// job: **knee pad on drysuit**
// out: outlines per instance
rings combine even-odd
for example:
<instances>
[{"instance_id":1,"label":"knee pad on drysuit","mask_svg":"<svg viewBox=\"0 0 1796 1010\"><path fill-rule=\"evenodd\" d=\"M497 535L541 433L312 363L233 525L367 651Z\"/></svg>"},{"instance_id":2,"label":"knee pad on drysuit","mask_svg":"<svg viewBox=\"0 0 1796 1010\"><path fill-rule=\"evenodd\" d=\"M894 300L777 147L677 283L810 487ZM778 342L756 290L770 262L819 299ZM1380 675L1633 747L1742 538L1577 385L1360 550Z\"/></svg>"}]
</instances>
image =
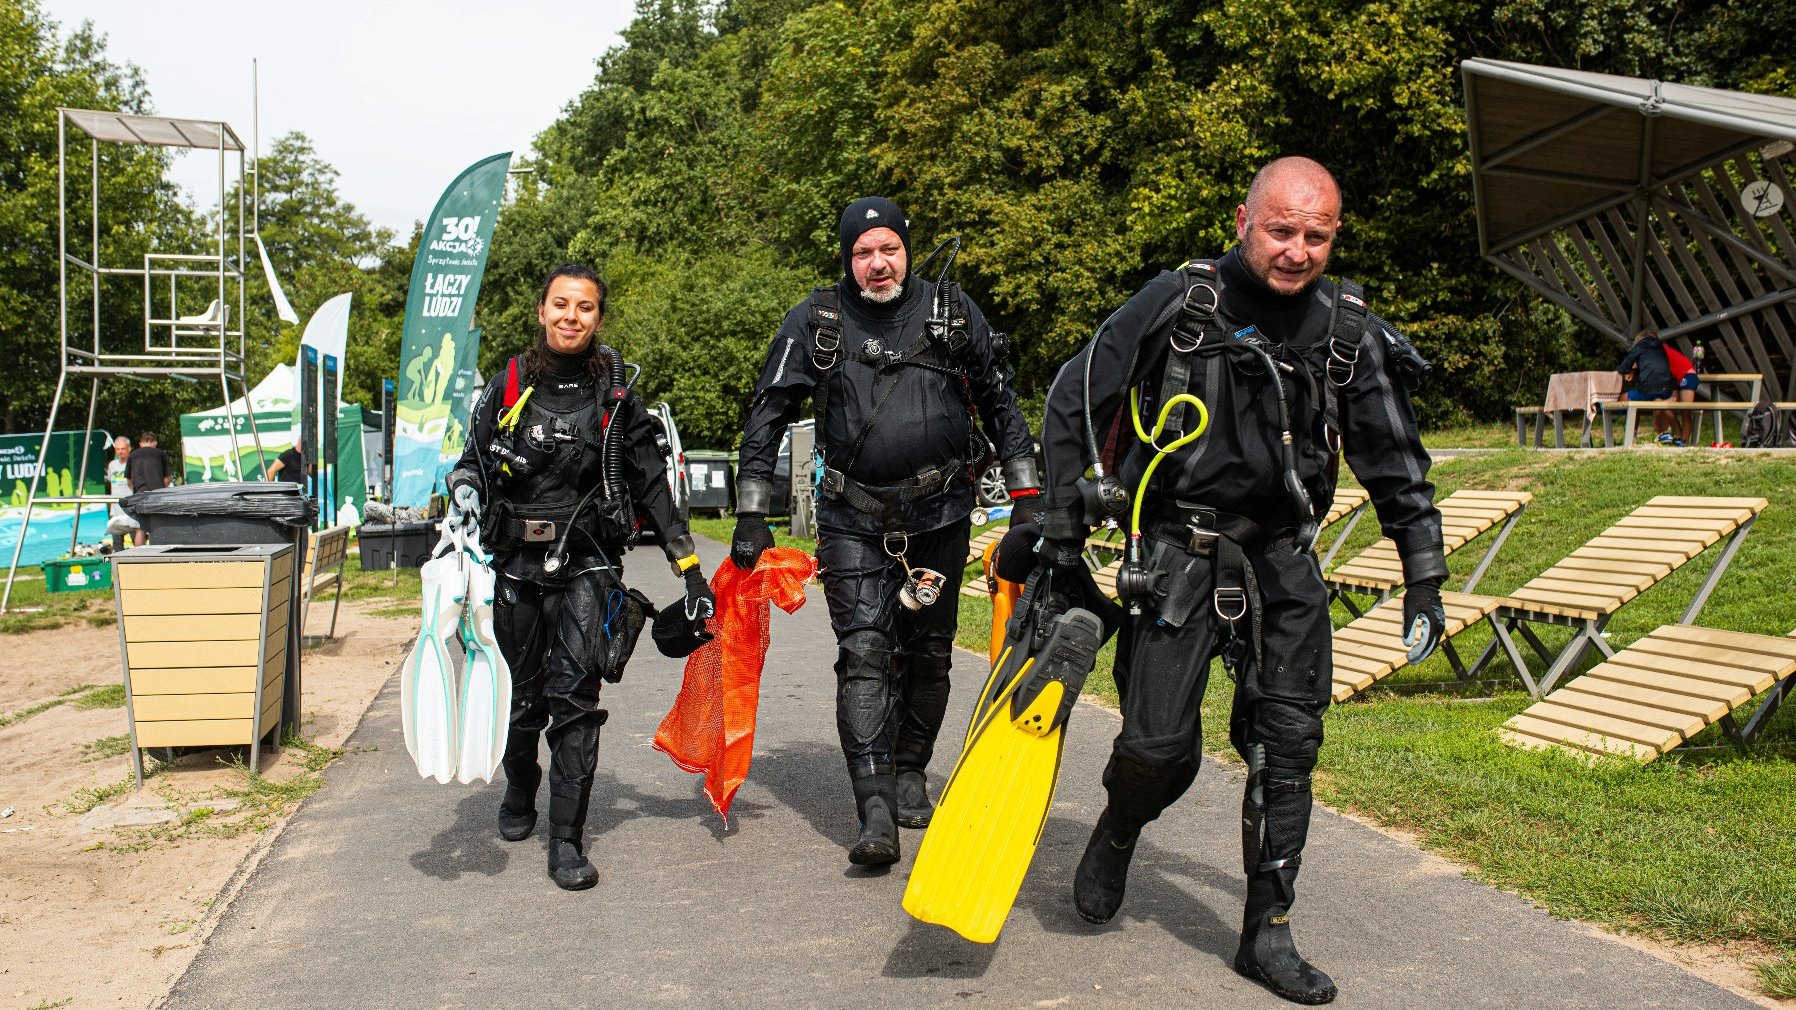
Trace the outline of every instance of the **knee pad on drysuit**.
<instances>
[{"instance_id":1,"label":"knee pad on drysuit","mask_svg":"<svg viewBox=\"0 0 1796 1010\"><path fill-rule=\"evenodd\" d=\"M890 728L893 712L892 676L894 660L890 638L878 631L862 630L849 633L840 640L836 669L838 676L838 726L844 749L852 770L862 765L868 766L865 770L890 770L892 765Z\"/></svg>"},{"instance_id":2,"label":"knee pad on drysuit","mask_svg":"<svg viewBox=\"0 0 1796 1010\"><path fill-rule=\"evenodd\" d=\"M549 820L552 828L576 830L584 826L595 770L600 729L609 716L605 709L589 710L553 697L550 704L552 717L547 734L550 757L549 783L550 787Z\"/></svg>"},{"instance_id":3,"label":"knee pad on drysuit","mask_svg":"<svg viewBox=\"0 0 1796 1010\"><path fill-rule=\"evenodd\" d=\"M894 745L896 766L900 770L923 770L933 756L933 747L945 717L950 694L951 643L946 639L927 638L901 648L894 661L901 705Z\"/></svg>"},{"instance_id":4,"label":"knee pad on drysuit","mask_svg":"<svg viewBox=\"0 0 1796 1010\"><path fill-rule=\"evenodd\" d=\"M1250 879L1276 884L1282 904L1288 906L1294 897L1292 889L1307 839L1312 805L1312 776L1322 737L1320 716L1303 707L1263 701L1256 706L1252 727L1237 745L1247 765L1248 777L1243 799L1242 818L1244 868Z\"/></svg>"},{"instance_id":5,"label":"knee pad on drysuit","mask_svg":"<svg viewBox=\"0 0 1796 1010\"><path fill-rule=\"evenodd\" d=\"M1108 807L1112 816L1112 828L1119 838L1133 838L1143 825L1155 819L1187 790L1195 779L1201 763L1201 739L1190 741L1169 739L1149 742L1118 740L1103 777L1108 796Z\"/></svg>"}]
</instances>

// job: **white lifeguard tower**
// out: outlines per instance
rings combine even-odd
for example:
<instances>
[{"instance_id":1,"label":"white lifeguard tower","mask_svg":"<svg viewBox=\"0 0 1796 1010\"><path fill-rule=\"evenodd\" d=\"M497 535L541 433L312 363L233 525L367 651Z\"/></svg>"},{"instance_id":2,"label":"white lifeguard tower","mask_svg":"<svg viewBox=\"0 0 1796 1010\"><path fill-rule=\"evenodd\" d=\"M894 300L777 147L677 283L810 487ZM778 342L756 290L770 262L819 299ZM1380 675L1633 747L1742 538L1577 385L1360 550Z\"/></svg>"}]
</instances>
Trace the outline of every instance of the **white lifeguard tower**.
<instances>
[{"instance_id":1,"label":"white lifeguard tower","mask_svg":"<svg viewBox=\"0 0 1796 1010\"><path fill-rule=\"evenodd\" d=\"M117 501L111 494L89 494L79 481L67 496L37 497L45 455L65 395L85 378L90 390L80 471L84 475L101 379L217 381L229 423L233 455L240 461L238 422L230 406L236 395L246 395L245 283L246 246L254 234L245 213L245 178L252 174L241 139L224 121L58 108L58 217L60 372L0 604L5 613L35 505L73 505L76 513L71 550L79 537L81 506ZM142 145L217 153L218 212L209 247L183 252L153 250L128 263L106 258L100 228L101 144ZM82 140L71 129L87 137L89 172L86 222L72 215L69 199L69 151ZM108 319L108 307L123 298L141 301L142 333L124 332ZM253 415L246 413L248 444L261 451ZM233 179L236 185L235 209L225 206Z\"/></svg>"}]
</instances>

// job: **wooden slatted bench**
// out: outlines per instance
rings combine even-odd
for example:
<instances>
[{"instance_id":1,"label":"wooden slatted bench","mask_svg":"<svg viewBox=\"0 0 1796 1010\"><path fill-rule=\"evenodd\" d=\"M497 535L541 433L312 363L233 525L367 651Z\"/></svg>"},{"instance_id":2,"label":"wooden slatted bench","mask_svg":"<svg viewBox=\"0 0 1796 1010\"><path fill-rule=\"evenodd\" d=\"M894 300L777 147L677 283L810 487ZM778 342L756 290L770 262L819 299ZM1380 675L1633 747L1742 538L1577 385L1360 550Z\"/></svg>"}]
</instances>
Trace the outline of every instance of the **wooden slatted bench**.
<instances>
[{"instance_id":1,"label":"wooden slatted bench","mask_svg":"<svg viewBox=\"0 0 1796 1010\"><path fill-rule=\"evenodd\" d=\"M330 626L325 638L334 638L334 629L342 593L342 574L353 525L342 524L312 534L302 576L302 631L311 600L321 591L334 587L335 591Z\"/></svg>"},{"instance_id":2,"label":"wooden slatted bench","mask_svg":"<svg viewBox=\"0 0 1796 1010\"><path fill-rule=\"evenodd\" d=\"M1796 634L1783 638L1678 624L1661 627L1508 720L1498 734L1509 745L1526 748L1558 748L1578 755L1617 754L1645 763L1684 743L1707 726L1720 722L1727 737L1744 750L1796 684ZM1760 694L1766 695L1743 727L1733 715Z\"/></svg>"},{"instance_id":3,"label":"wooden slatted bench","mask_svg":"<svg viewBox=\"0 0 1796 1010\"><path fill-rule=\"evenodd\" d=\"M970 539L965 565L971 565L979 561L984 557L986 547L999 541L1008 530L1008 526L993 526L982 531Z\"/></svg>"},{"instance_id":4,"label":"wooden slatted bench","mask_svg":"<svg viewBox=\"0 0 1796 1010\"><path fill-rule=\"evenodd\" d=\"M1736 497L1657 496L1630 513L1557 564L1502 599L1489 619L1496 636L1470 671L1474 675L1501 647L1532 695L1548 693L1592 645L1611 658L1615 654L1600 635L1618 609L1724 538L1726 543L1678 623L1693 623L1768 501L1764 498ZM1529 622L1573 627L1575 635L1556 655L1542 644ZM1548 666L1537 684L1511 634L1519 634Z\"/></svg>"},{"instance_id":5,"label":"wooden slatted bench","mask_svg":"<svg viewBox=\"0 0 1796 1010\"><path fill-rule=\"evenodd\" d=\"M1337 702L1345 701L1406 666L1408 647L1403 644L1402 613L1402 594L1398 594L1389 601L1370 610L1363 616L1335 631L1333 637L1332 700ZM1453 648L1452 637L1485 619L1501 602L1499 598L1468 593L1442 592L1442 599L1447 615L1447 626L1443 633L1442 648L1459 675L1466 676L1467 672Z\"/></svg>"},{"instance_id":6,"label":"wooden slatted bench","mask_svg":"<svg viewBox=\"0 0 1796 1010\"><path fill-rule=\"evenodd\" d=\"M1636 431L1639 412L1670 411L1696 412L1696 423L1692 432L1692 445L1700 442L1703 413L1714 413L1719 430L1722 411L1748 412L1756 405L1749 401L1661 401L1617 400L1602 403L1605 443L1610 446L1616 445L1611 429L1613 417L1618 413L1625 413L1622 447L1633 447L1636 442Z\"/></svg>"},{"instance_id":7,"label":"wooden slatted bench","mask_svg":"<svg viewBox=\"0 0 1796 1010\"><path fill-rule=\"evenodd\" d=\"M1455 492L1436 505L1442 516L1443 551L1450 554L1492 528L1501 526L1464 591L1471 593L1533 496L1527 492L1484 491L1467 489ZM1374 605L1386 601L1403 582L1402 561L1394 541L1384 538L1328 573L1324 578L1332 598L1339 599L1356 619L1365 613L1352 601L1351 594L1366 594L1374 597Z\"/></svg>"}]
</instances>

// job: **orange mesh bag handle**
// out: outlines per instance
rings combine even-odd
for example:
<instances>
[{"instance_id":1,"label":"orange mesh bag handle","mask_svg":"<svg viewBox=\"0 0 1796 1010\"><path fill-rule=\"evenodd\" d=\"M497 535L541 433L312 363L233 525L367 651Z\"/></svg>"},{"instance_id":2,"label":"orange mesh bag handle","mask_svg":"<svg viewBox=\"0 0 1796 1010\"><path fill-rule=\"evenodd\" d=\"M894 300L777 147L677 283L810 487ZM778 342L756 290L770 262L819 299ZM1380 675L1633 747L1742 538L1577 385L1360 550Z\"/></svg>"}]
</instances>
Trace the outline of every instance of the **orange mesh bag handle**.
<instances>
[{"instance_id":1,"label":"orange mesh bag handle","mask_svg":"<svg viewBox=\"0 0 1796 1010\"><path fill-rule=\"evenodd\" d=\"M687 658L680 694L656 733L654 745L685 771L706 775L705 793L725 820L736 791L746 779L751 760L760 679L769 643L770 606L777 606L791 614L805 603L804 585L815 575L815 559L799 549L774 547L764 552L753 570L744 572L731 562L721 563L710 583L718 605L710 627L715 637Z\"/></svg>"}]
</instances>

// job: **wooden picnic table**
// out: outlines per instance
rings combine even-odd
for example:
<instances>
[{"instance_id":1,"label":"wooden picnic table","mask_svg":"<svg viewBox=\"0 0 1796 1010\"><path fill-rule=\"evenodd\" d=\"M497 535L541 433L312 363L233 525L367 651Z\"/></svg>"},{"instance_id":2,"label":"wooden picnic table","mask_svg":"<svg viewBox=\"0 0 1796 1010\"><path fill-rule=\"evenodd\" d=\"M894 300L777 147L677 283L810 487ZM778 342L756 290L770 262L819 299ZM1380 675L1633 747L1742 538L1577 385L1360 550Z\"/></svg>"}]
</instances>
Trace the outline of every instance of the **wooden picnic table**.
<instances>
[{"instance_id":1,"label":"wooden picnic table","mask_svg":"<svg viewBox=\"0 0 1796 1010\"><path fill-rule=\"evenodd\" d=\"M1555 447L1564 448L1564 415L1576 411L1584 416L1579 435L1579 446L1588 446L1593 422L1601 403L1618 399L1622 396L1622 376L1612 370L1559 373L1551 375L1541 411L1535 420L1535 444L1540 446L1544 420L1548 415L1553 418Z\"/></svg>"}]
</instances>

